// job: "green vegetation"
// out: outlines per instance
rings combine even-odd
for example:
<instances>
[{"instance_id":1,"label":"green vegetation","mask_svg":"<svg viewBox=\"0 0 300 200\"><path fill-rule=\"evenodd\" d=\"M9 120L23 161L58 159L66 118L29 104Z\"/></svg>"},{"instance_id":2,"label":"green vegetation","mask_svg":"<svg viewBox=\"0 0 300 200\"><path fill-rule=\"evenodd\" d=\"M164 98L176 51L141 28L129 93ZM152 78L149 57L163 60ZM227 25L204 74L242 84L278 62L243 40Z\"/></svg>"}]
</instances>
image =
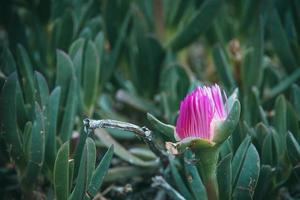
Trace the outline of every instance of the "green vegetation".
<instances>
[{"instance_id":1,"label":"green vegetation","mask_svg":"<svg viewBox=\"0 0 300 200\"><path fill-rule=\"evenodd\" d=\"M173 133L180 102L189 91L200 85L218 83L228 95L236 91L241 105L241 115L239 124L228 139L221 145L217 169L218 186L220 199L300 199L300 51L300 1L296 0L136 0L2 0L0 7L0 199L102 199L176 199L207 199L207 191L203 184L204 171L196 167L199 160L195 159L190 151L174 156L176 149L170 142L176 142ZM84 118L99 119L111 119L135 124L141 127L145 126L151 130L151 138L144 138L132 132L118 129L97 129L84 131Z\"/></svg>"}]
</instances>

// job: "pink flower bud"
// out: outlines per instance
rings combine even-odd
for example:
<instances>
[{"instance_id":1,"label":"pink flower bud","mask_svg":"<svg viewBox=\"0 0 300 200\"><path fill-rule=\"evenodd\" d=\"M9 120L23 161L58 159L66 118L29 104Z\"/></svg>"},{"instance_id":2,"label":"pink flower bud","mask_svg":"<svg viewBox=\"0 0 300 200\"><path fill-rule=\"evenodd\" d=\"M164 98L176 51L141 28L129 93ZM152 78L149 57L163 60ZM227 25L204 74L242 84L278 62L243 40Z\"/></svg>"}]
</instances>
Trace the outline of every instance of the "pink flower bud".
<instances>
[{"instance_id":1,"label":"pink flower bud","mask_svg":"<svg viewBox=\"0 0 300 200\"><path fill-rule=\"evenodd\" d=\"M186 138L199 138L207 140L212 141L214 137L214 126L215 122L220 122L224 121L227 117L228 113L227 98L225 92L224 94L226 101L225 106L223 102L222 92L219 86L216 84L213 86L208 87L206 86L202 87L198 87L192 92L185 97L185 99L181 102L179 114L176 125L176 135L178 140L182 140Z\"/></svg>"}]
</instances>

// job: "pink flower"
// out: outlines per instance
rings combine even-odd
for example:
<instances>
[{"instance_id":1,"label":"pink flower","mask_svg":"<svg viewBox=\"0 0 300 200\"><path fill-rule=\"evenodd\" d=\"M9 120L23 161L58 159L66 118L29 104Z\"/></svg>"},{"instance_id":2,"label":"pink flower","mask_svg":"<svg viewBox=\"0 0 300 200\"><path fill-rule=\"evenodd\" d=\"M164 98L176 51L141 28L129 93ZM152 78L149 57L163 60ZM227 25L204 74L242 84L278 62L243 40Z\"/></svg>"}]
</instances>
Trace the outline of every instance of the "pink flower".
<instances>
[{"instance_id":1,"label":"pink flower","mask_svg":"<svg viewBox=\"0 0 300 200\"><path fill-rule=\"evenodd\" d=\"M179 114L176 125L176 133L177 139L181 140L186 139L198 138L210 141L212 141L214 137L214 127L216 122L220 122L224 121L227 117L228 113L227 98L225 92L224 95L226 100L226 104L223 103L222 91L216 83L215 85L208 87L207 86L201 87L197 87L194 91L187 95L183 101L181 102Z\"/></svg>"}]
</instances>

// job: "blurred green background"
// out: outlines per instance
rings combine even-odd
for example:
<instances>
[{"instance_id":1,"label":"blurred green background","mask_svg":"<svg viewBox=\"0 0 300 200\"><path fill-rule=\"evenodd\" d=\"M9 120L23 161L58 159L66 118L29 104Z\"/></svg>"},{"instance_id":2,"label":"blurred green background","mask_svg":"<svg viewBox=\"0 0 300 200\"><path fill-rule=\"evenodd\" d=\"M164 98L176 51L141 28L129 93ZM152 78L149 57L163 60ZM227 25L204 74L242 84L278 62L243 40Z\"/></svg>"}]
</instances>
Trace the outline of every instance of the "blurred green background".
<instances>
[{"instance_id":1,"label":"blurred green background","mask_svg":"<svg viewBox=\"0 0 300 200\"><path fill-rule=\"evenodd\" d=\"M219 83L229 96L237 87L242 109L241 122L230 138L221 146L218 172L220 199L300 199L300 131L299 127L300 111L300 1L295 0L85 0L4 0L0 2L0 86L1 90L0 109L0 199L102 199L206 199L205 189L201 182L201 173L189 162L184 162L190 155L176 156L168 155L167 163L161 162L142 140L133 133L114 129L98 130L88 135L83 130L82 120L86 118L119 120L147 127L153 131L153 142L160 151L167 152L165 142L174 142L173 136L159 120L167 124L175 125L180 101L191 90L199 85ZM169 186L151 187L154 175L161 175Z\"/></svg>"}]
</instances>

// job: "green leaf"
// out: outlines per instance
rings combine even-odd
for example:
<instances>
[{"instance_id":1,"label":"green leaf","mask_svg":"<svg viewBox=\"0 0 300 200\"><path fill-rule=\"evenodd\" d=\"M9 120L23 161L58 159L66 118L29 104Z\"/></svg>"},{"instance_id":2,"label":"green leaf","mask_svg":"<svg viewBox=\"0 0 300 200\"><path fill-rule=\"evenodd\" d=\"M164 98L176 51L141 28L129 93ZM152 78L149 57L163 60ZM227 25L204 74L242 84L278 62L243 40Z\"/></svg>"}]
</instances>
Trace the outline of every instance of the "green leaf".
<instances>
[{"instance_id":1,"label":"green leaf","mask_svg":"<svg viewBox=\"0 0 300 200\"><path fill-rule=\"evenodd\" d=\"M214 65L217 71L222 82L228 91L231 91L234 87L235 89L235 83L232 70L232 66L229 64L224 52L221 47L222 46L218 45L214 47L212 52L215 65Z\"/></svg>"},{"instance_id":2,"label":"green leaf","mask_svg":"<svg viewBox=\"0 0 300 200\"><path fill-rule=\"evenodd\" d=\"M236 127L239 121L240 116L241 108L240 102L236 99L233 104L231 110L229 110L229 113L225 121L216 123L215 126L214 130L215 134L213 140L213 142L217 143L221 143L229 137L232 133Z\"/></svg>"},{"instance_id":3,"label":"green leaf","mask_svg":"<svg viewBox=\"0 0 300 200\"><path fill-rule=\"evenodd\" d=\"M38 90L38 97L35 99L38 99L41 106L42 106L42 110L44 111L48 103L49 95L49 90L48 85L46 80L40 72L35 71L35 77L37 84L36 83Z\"/></svg>"},{"instance_id":4,"label":"green leaf","mask_svg":"<svg viewBox=\"0 0 300 200\"><path fill-rule=\"evenodd\" d=\"M54 21L53 41L54 49L58 48L63 50L67 50L73 39L75 28L74 17L72 12L70 9L66 9L64 12L64 13L63 17L59 18L58 17L56 21Z\"/></svg>"},{"instance_id":5,"label":"green leaf","mask_svg":"<svg viewBox=\"0 0 300 200\"><path fill-rule=\"evenodd\" d=\"M288 76L282 80L270 90L266 92L265 97L267 99L273 98L274 97L280 94L289 88L290 86L291 85L300 78L300 69L296 69Z\"/></svg>"},{"instance_id":6,"label":"green leaf","mask_svg":"<svg viewBox=\"0 0 300 200\"><path fill-rule=\"evenodd\" d=\"M145 161L133 155L128 151L121 145L116 141L104 130L95 129L95 134L101 142L103 142L105 146L109 147L112 145L114 145L114 150L116 155L122 159L134 165L144 167L154 167L158 165L159 163L158 159L153 160L149 161Z\"/></svg>"},{"instance_id":7,"label":"green leaf","mask_svg":"<svg viewBox=\"0 0 300 200\"><path fill-rule=\"evenodd\" d=\"M297 66L296 60L295 59L292 53L292 51L290 47L287 35L286 35L280 20L280 18L276 10L274 9L273 9L270 16L268 17L269 21L268 24L272 42L275 51L280 59L280 60L286 69L289 73L292 73L293 71Z\"/></svg>"},{"instance_id":8,"label":"green leaf","mask_svg":"<svg viewBox=\"0 0 300 200\"><path fill-rule=\"evenodd\" d=\"M246 156L246 153L250 144L251 140L251 139L248 135L240 145L239 147L234 155L232 162L232 184L233 182L232 188L234 188L237 183L240 173L244 160Z\"/></svg>"},{"instance_id":9,"label":"green leaf","mask_svg":"<svg viewBox=\"0 0 300 200\"><path fill-rule=\"evenodd\" d=\"M285 140L287 132L287 109L286 100L284 96L282 95L281 95L276 99L275 106L275 112L274 125L277 132L279 136L279 153L282 157L286 148L286 144Z\"/></svg>"},{"instance_id":10,"label":"green leaf","mask_svg":"<svg viewBox=\"0 0 300 200\"><path fill-rule=\"evenodd\" d=\"M120 56L123 44L127 35L126 35L129 24L131 17L131 12L129 11L126 16L121 27L117 40L114 46L111 54L109 57L109 61L108 65L106 69L106 73L102 75L101 76L105 82L109 80L115 70L118 60L118 59Z\"/></svg>"},{"instance_id":11,"label":"green leaf","mask_svg":"<svg viewBox=\"0 0 300 200\"><path fill-rule=\"evenodd\" d=\"M195 199L200 200L207 199L207 195L205 186L204 186L197 168L192 162L193 162L192 160L194 159L193 154L191 151L187 151L186 150L185 155L186 160L184 164L185 165L185 169L188 182L193 193ZM205 173L204 171L203 173Z\"/></svg>"},{"instance_id":12,"label":"green leaf","mask_svg":"<svg viewBox=\"0 0 300 200\"><path fill-rule=\"evenodd\" d=\"M52 92L48 101L47 113L46 128L46 141L45 156L45 160L48 165L49 168L52 169L54 165L55 161L57 148L56 147L57 124L58 120L59 102L60 102L61 90L59 86L57 86Z\"/></svg>"},{"instance_id":13,"label":"green leaf","mask_svg":"<svg viewBox=\"0 0 300 200\"><path fill-rule=\"evenodd\" d=\"M96 149L95 145L94 140L88 137L86 141L87 153L87 185L86 185L87 187L91 179L92 175L93 172L95 168L96 156Z\"/></svg>"},{"instance_id":14,"label":"green leaf","mask_svg":"<svg viewBox=\"0 0 300 200\"><path fill-rule=\"evenodd\" d=\"M150 150L148 149L150 148L144 147L146 148L140 147L133 147L129 149L129 152L134 155L144 160L153 160L157 158L155 154Z\"/></svg>"},{"instance_id":15,"label":"green leaf","mask_svg":"<svg viewBox=\"0 0 300 200\"><path fill-rule=\"evenodd\" d=\"M67 142L62 145L58 151L54 167L54 185L55 195L57 200L64 200L68 198L69 192L69 142Z\"/></svg>"},{"instance_id":16,"label":"green leaf","mask_svg":"<svg viewBox=\"0 0 300 200\"><path fill-rule=\"evenodd\" d=\"M77 178L75 187L69 199L73 200L74 199L83 199L87 190L90 180L91 177L95 167L96 153L95 143L94 142L91 138L87 138L85 144L81 158L80 165Z\"/></svg>"},{"instance_id":17,"label":"green leaf","mask_svg":"<svg viewBox=\"0 0 300 200\"><path fill-rule=\"evenodd\" d=\"M287 102L287 130L291 131L294 135L298 142L299 140L300 142L300 132L298 120L297 115L297 113L296 113L294 108L290 102Z\"/></svg>"},{"instance_id":18,"label":"green leaf","mask_svg":"<svg viewBox=\"0 0 300 200\"><path fill-rule=\"evenodd\" d=\"M278 143L280 139L279 138L274 131L272 131L266 135L266 136L262 145L262 149L261 160L262 164L270 165L272 166L276 166L278 162Z\"/></svg>"},{"instance_id":19,"label":"green leaf","mask_svg":"<svg viewBox=\"0 0 300 200\"><path fill-rule=\"evenodd\" d=\"M122 166L120 167L116 167L109 169L107 174L104 180L104 182L113 182L127 180L136 177L144 177L147 175L149 175L155 172L156 169L152 168L139 167L133 166Z\"/></svg>"},{"instance_id":20,"label":"green leaf","mask_svg":"<svg viewBox=\"0 0 300 200\"><path fill-rule=\"evenodd\" d=\"M85 39L81 38L79 38L73 42L69 49L68 53L71 59L74 61L74 59L76 55L80 49L83 49L85 43ZM76 62L74 62L74 65L76 65ZM82 65L82 63L79 64Z\"/></svg>"},{"instance_id":21,"label":"green leaf","mask_svg":"<svg viewBox=\"0 0 300 200\"><path fill-rule=\"evenodd\" d=\"M89 41L85 49L84 54L83 79L83 85L82 89L84 94L84 101L89 113L91 114L93 106L98 95L99 74L100 72L100 63L97 49L94 43L90 41Z\"/></svg>"},{"instance_id":22,"label":"green leaf","mask_svg":"<svg viewBox=\"0 0 300 200\"><path fill-rule=\"evenodd\" d=\"M187 199L194 199L192 195L186 185L175 165L175 160L173 159L169 159L170 162L170 166L173 179L177 188L182 195Z\"/></svg>"},{"instance_id":23,"label":"green leaf","mask_svg":"<svg viewBox=\"0 0 300 200\"><path fill-rule=\"evenodd\" d=\"M253 199L261 200L268 199L268 194L270 194L270 186L272 182L273 175L273 171L271 167L271 166L266 165L262 165L260 171L260 173L257 185L255 191Z\"/></svg>"},{"instance_id":24,"label":"green leaf","mask_svg":"<svg viewBox=\"0 0 300 200\"><path fill-rule=\"evenodd\" d=\"M202 5L200 9L196 12L193 15L190 21L185 24L176 34L171 40L167 47L175 51L178 51L192 42L202 33L203 33L208 30L220 9L224 1L220 0L206 0Z\"/></svg>"},{"instance_id":25,"label":"green leaf","mask_svg":"<svg viewBox=\"0 0 300 200\"><path fill-rule=\"evenodd\" d=\"M56 69L57 67L56 76L56 86L60 86L62 91L61 92L61 101L64 102L65 102L67 91L70 84L69 83L71 79L74 74L74 67L72 62L70 58L67 54L60 50L57 50L56 53L57 60L57 64Z\"/></svg>"},{"instance_id":26,"label":"green leaf","mask_svg":"<svg viewBox=\"0 0 300 200\"><path fill-rule=\"evenodd\" d=\"M7 75L7 76L12 73L16 70L16 64L13 56L11 52L8 47L4 46L6 45L1 45L0 50L0 55L1 71L5 74L3 75Z\"/></svg>"},{"instance_id":27,"label":"green leaf","mask_svg":"<svg viewBox=\"0 0 300 200\"><path fill-rule=\"evenodd\" d=\"M298 119L300 119L300 88L297 84L293 84L292 86L291 95L291 101L298 115Z\"/></svg>"},{"instance_id":28,"label":"green leaf","mask_svg":"<svg viewBox=\"0 0 300 200\"><path fill-rule=\"evenodd\" d=\"M22 136L24 137L22 137L22 141L23 155L25 156L25 160L29 160L29 155L31 146L31 142L32 126L32 122L30 121L28 121L25 126Z\"/></svg>"},{"instance_id":29,"label":"green leaf","mask_svg":"<svg viewBox=\"0 0 300 200\"><path fill-rule=\"evenodd\" d=\"M107 68L103 67L105 63L104 61L105 49L104 51L105 39L104 34L101 30L97 35L94 42L96 46L98 54L98 55L100 62L99 61L100 67L100 90L102 90L104 86L104 78L102 77L105 77L106 69Z\"/></svg>"},{"instance_id":30,"label":"green leaf","mask_svg":"<svg viewBox=\"0 0 300 200\"><path fill-rule=\"evenodd\" d=\"M132 81L139 94L141 94L146 97L150 97L154 95L158 88L159 84L159 80L160 76L158 76L161 70L162 63L165 53L161 45L156 38L147 34L147 27L146 22L144 18L136 17L140 14L135 10L133 20L133 28L131 37L131 41L129 51L129 68Z\"/></svg>"},{"instance_id":31,"label":"green leaf","mask_svg":"<svg viewBox=\"0 0 300 200\"><path fill-rule=\"evenodd\" d=\"M69 165L68 163L69 167L69 192L70 194L72 190L71 190L73 186L73 180L74 170L74 166L75 164L74 159L69 159L68 161Z\"/></svg>"},{"instance_id":32,"label":"green leaf","mask_svg":"<svg viewBox=\"0 0 300 200\"><path fill-rule=\"evenodd\" d=\"M45 132L44 123L43 119L44 119L43 113L36 101L35 108L35 120L33 123L31 137L31 144L29 152L29 158L24 176L22 179L22 183L23 187L27 190L31 190L37 179L40 171L42 167L44 161L45 141Z\"/></svg>"},{"instance_id":33,"label":"green leaf","mask_svg":"<svg viewBox=\"0 0 300 200\"><path fill-rule=\"evenodd\" d=\"M82 38L80 38L73 42L72 45L69 50L69 54L74 64L74 69L76 77L77 82L76 83L77 96L78 96L79 111L80 113L84 112L84 108L83 95L84 95L82 90L81 85L83 77L83 72L84 60L84 50L87 45L86 46L87 42Z\"/></svg>"},{"instance_id":34,"label":"green leaf","mask_svg":"<svg viewBox=\"0 0 300 200\"><path fill-rule=\"evenodd\" d=\"M177 64L175 59L173 57L175 56L169 51L165 59L165 63L160 74L160 82L161 98L163 98L164 106L163 111L164 109L164 118L170 122L174 122L176 120L175 118L177 115L179 105L180 107L180 102L185 96L188 92L190 85L190 80L188 75L184 68L178 64Z\"/></svg>"},{"instance_id":35,"label":"green leaf","mask_svg":"<svg viewBox=\"0 0 300 200\"><path fill-rule=\"evenodd\" d=\"M249 124L253 125L261 121L262 115L261 117L261 113L259 109L260 104L259 95L258 89L256 87L252 87L247 93L244 97L244 108L245 112L242 114L244 114L244 118Z\"/></svg>"},{"instance_id":36,"label":"green leaf","mask_svg":"<svg viewBox=\"0 0 300 200\"><path fill-rule=\"evenodd\" d=\"M2 134L3 132L3 136L5 140L8 145L7 147L10 154L17 164L20 167L24 166L25 162L23 153L22 152L22 144L19 131L18 132L16 121L17 121L16 102L16 95L17 79L17 75L18 74L14 73L9 76L2 89L1 97L0 102L0 112L1 110L0 121L1 124L0 129Z\"/></svg>"},{"instance_id":37,"label":"green leaf","mask_svg":"<svg viewBox=\"0 0 300 200\"><path fill-rule=\"evenodd\" d=\"M124 90L119 90L116 95L116 99L129 105L134 108L143 112L150 112L150 111L157 114L159 111L155 105L150 101L134 94L128 92Z\"/></svg>"},{"instance_id":38,"label":"green leaf","mask_svg":"<svg viewBox=\"0 0 300 200\"><path fill-rule=\"evenodd\" d=\"M219 193L222 198L222 199L227 200L231 199L232 185L232 166L231 164L232 154L229 154L223 158L220 162L217 167L217 174L219 190Z\"/></svg>"},{"instance_id":39,"label":"green leaf","mask_svg":"<svg viewBox=\"0 0 300 200\"><path fill-rule=\"evenodd\" d=\"M253 199L253 196L257 182L259 177L260 169L260 160L259 155L254 146L254 145L251 144L247 150L246 154L243 156L245 157L243 162L239 176L237 180L237 182L236 186L233 191L233 199Z\"/></svg>"},{"instance_id":40,"label":"green leaf","mask_svg":"<svg viewBox=\"0 0 300 200\"><path fill-rule=\"evenodd\" d=\"M93 173L92 178L88 187L87 193L89 198L93 199L97 193L97 192L101 186L106 175L114 152L114 148L112 145L107 151L98 166Z\"/></svg>"},{"instance_id":41,"label":"green leaf","mask_svg":"<svg viewBox=\"0 0 300 200\"><path fill-rule=\"evenodd\" d=\"M249 91L253 86L255 86L259 88L261 83L262 77L263 68L262 65L264 49L263 47L264 43L264 29L262 19L262 17L254 17L257 18L256 23L251 31L249 35L248 44L247 48L249 48L249 52L248 52L243 60L242 75L243 85L245 89L245 91ZM252 77L256 77L255 79Z\"/></svg>"},{"instance_id":42,"label":"green leaf","mask_svg":"<svg viewBox=\"0 0 300 200\"><path fill-rule=\"evenodd\" d=\"M262 123L258 123L255 128L255 137L258 143L258 146L261 147L263 146L263 143L265 138L269 133L270 135L270 131L269 129L266 125Z\"/></svg>"},{"instance_id":43,"label":"green leaf","mask_svg":"<svg viewBox=\"0 0 300 200\"><path fill-rule=\"evenodd\" d=\"M149 113L147 113L147 118L148 120L154 128L156 130L162 133L166 136L173 141L175 141L174 136L175 127L171 125L167 124L164 123L160 121L152 115Z\"/></svg>"},{"instance_id":44,"label":"green leaf","mask_svg":"<svg viewBox=\"0 0 300 200\"><path fill-rule=\"evenodd\" d=\"M34 82L33 71L32 66L30 60L26 51L22 45L18 45L17 52L18 70L20 74L20 78L22 85L24 89L25 96L26 102L32 104L30 105L34 106L35 94L35 86Z\"/></svg>"},{"instance_id":45,"label":"green leaf","mask_svg":"<svg viewBox=\"0 0 300 200\"><path fill-rule=\"evenodd\" d=\"M74 126L77 108L77 98L75 98L76 96L76 79L74 76L71 80L67 98L66 106L60 130L60 136L63 142L67 141L71 137L73 130L73 126Z\"/></svg>"},{"instance_id":46,"label":"green leaf","mask_svg":"<svg viewBox=\"0 0 300 200\"><path fill-rule=\"evenodd\" d=\"M294 166L299 164L300 160L300 146L291 132L288 132L286 139L287 145L287 152L290 159L290 160Z\"/></svg>"},{"instance_id":47,"label":"green leaf","mask_svg":"<svg viewBox=\"0 0 300 200\"><path fill-rule=\"evenodd\" d=\"M23 92L20 86L19 82L17 82L16 91L16 105L17 119L17 123L19 126L20 127L24 127L25 124L29 118L28 115L27 106L24 101L23 94Z\"/></svg>"},{"instance_id":48,"label":"green leaf","mask_svg":"<svg viewBox=\"0 0 300 200\"><path fill-rule=\"evenodd\" d=\"M78 143L77 143L74 155L74 177L77 177L79 168L80 166L81 159L85 144L86 140L88 136L89 135L85 132L83 126L80 130L80 134Z\"/></svg>"}]
</instances>

